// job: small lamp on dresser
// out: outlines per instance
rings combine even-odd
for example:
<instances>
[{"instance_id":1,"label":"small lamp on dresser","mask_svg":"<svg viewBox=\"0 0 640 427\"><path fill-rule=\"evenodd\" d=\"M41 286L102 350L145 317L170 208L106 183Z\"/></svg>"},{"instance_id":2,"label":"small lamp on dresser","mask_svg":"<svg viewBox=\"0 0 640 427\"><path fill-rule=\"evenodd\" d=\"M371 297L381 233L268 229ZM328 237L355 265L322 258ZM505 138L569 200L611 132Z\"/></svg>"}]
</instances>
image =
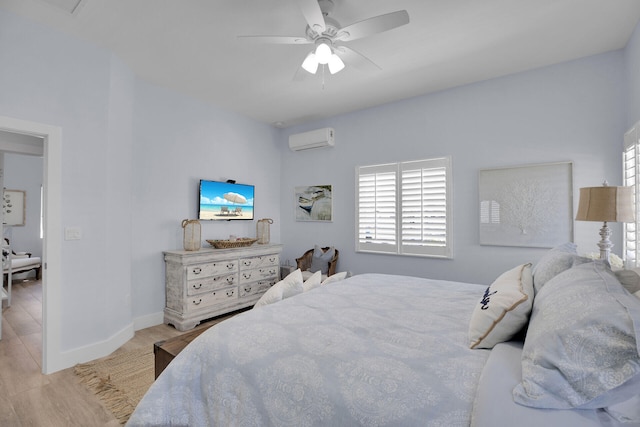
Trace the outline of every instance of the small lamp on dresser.
<instances>
[{"instance_id":1,"label":"small lamp on dresser","mask_svg":"<svg viewBox=\"0 0 640 427\"><path fill-rule=\"evenodd\" d=\"M593 221L604 222L603 226L600 230L601 239L598 245L600 249L600 259L609 261L610 252L613 245L610 240L611 232L606 222L633 222L635 218L633 210L633 192L631 187L615 186L609 186L606 181L599 187L590 187L580 188L580 193L578 211L576 216L576 220L583 221Z\"/></svg>"}]
</instances>

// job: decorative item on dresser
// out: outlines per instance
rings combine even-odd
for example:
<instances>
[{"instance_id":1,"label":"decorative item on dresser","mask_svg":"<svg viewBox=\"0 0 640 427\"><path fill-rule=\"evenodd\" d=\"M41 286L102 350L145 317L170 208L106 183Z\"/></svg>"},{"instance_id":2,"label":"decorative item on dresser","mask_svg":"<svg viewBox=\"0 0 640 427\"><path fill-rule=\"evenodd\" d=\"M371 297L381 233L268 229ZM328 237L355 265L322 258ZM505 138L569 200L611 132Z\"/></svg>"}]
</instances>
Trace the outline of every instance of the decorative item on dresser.
<instances>
[{"instance_id":1,"label":"decorative item on dresser","mask_svg":"<svg viewBox=\"0 0 640 427\"><path fill-rule=\"evenodd\" d=\"M164 312L164 322L181 331L192 329L202 321L216 316L254 305L257 300L274 284L279 280L279 268L282 245L277 244L221 249L204 248L198 251L164 251L166 274L166 306Z\"/></svg>"}]
</instances>

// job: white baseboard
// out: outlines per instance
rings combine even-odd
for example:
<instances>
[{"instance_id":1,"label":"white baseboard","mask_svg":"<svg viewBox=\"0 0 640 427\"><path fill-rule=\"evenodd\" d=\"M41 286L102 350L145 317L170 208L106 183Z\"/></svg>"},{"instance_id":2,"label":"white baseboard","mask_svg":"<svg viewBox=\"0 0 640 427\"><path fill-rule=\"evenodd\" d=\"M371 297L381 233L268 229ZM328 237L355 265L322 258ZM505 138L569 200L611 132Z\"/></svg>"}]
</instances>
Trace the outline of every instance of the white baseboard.
<instances>
[{"instance_id":1,"label":"white baseboard","mask_svg":"<svg viewBox=\"0 0 640 427\"><path fill-rule=\"evenodd\" d=\"M135 331L136 331L161 324L163 324L164 320L164 312L163 311L155 313L133 319L133 326Z\"/></svg>"},{"instance_id":2,"label":"white baseboard","mask_svg":"<svg viewBox=\"0 0 640 427\"><path fill-rule=\"evenodd\" d=\"M58 361L49 373L53 372L71 367L79 363L83 363L107 356L131 339L134 335L133 323L131 323L107 339L93 344L68 351L62 352Z\"/></svg>"},{"instance_id":3,"label":"white baseboard","mask_svg":"<svg viewBox=\"0 0 640 427\"><path fill-rule=\"evenodd\" d=\"M160 324L164 322L164 316L163 312L159 312L134 319L131 323L126 326L107 339L93 344L60 353L55 359L50 361L50 370L46 373L51 373L72 367L79 363L83 363L107 356L131 339L134 335L135 331Z\"/></svg>"}]
</instances>

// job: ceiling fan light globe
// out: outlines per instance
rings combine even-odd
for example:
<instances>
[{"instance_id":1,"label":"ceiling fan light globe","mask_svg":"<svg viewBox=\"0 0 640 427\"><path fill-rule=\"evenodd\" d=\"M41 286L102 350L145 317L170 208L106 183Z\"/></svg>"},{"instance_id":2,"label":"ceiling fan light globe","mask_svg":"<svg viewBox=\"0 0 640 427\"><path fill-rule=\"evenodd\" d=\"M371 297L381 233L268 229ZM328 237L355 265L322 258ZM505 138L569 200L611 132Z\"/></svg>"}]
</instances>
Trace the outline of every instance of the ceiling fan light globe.
<instances>
[{"instance_id":1,"label":"ceiling fan light globe","mask_svg":"<svg viewBox=\"0 0 640 427\"><path fill-rule=\"evenodd\" d=\"M308 72L314 75L317 71L319 63L315 55L312 51L305 59L302 64L302 68Z\"/></svg>"},{"instance_id":2,"label":"ceiling fan light globe","mask_svg":"<svg viewBox=\"0 0 640 427\"><path fill-rule=\"evenodd\" d=\"M334 74L344 69L345 65L344 63L338 55L334 54L332 54L330 59L328 63L328 67L331 74Z\"/></svg>"},{"instance_id":3,"label":"ceiling fan light globe","mask_svg":"<svg viewBox=\"0 0 640 427\"><path fill-rule=\"evenodd\" d=\"M331 48L325 43L320 43L317 47L315 53L316 58L318 63L323 65L328 63L330 61L332 53Z\"/></svg>"}]
</instances>

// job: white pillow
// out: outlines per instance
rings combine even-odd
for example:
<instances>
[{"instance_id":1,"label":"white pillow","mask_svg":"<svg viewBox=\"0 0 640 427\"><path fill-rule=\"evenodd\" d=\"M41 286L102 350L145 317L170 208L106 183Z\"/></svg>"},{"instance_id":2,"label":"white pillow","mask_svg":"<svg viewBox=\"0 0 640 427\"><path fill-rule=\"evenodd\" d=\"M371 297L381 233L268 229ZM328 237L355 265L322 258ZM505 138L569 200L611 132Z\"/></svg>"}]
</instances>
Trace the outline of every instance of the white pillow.
<instances>
[{"instance_id":1,"label":"white pillow","mask_svg":"<svg viewBox=\"0 0 640 427\"><path fill-rule=\"evenodd\" d=\"M293 296L297 294L302 293L302 288L303 280L301 271L302 270L298 269L292 272L279 282L273 286L281 286L283 289L283 299Z\"/></svg>"},{"instance_id":2,"label":"white pillow","mask_svg":"<svg viewBox=\"0 0 640 427\"><path fill-rule=\"evenodd\" d=\"M321 279L322 275L320 271L317 271L311 275L307 280L305 280L302 286L303 288L303 292L306 292L316 287L320 286L321 282Z\"/></svg>"},{"instance_id":3,"label":"white pillow","mask_svg":"<svg viewBox=\"0 0 640 427\"><path fill-rule=\"evenodd\" d=\"M475 307L472 316L469 329L470 348L492 348L498 343L508 341L524 327L528 321L532 306L534 293L531 269L531 264L523 264L504 273L500 276L488 287L479 303Z\"/></svg>"},{"instance_id":4,"label":"white pillow","mask_svg":"<svg viewBox=\"0 0 640 427\"><path fill-rule=\"evenodd\" d=\"M303 282L302 277L301 270L297 269L283 279L272 286L258 301L254 306L254 308L273 303L297 294L302 293L302 286Z\"/></svg>"},{"instance_id":5,"label":"white pillow","mask_svg":"<svg viewBox=\"0 0 640 427\"><path fill-rule=\"evenodd\" d=\"M326 279L320 284L325 285L329 283L340 281L345 279L348 273L349 272L340 272L326 278Z\"/></svg>"},{"instance_id":6,"label":"white pillow","mask_svg":"<svg viewBox=\"0 0 640 427\"><path fill-rule=\"evenodd\" d=\"M257 308L266 305L274 303L283 300L283 294L282 287L274 285L262 295L262 296L256 303L253 308Z\"/></svg>"}]
</instances>

